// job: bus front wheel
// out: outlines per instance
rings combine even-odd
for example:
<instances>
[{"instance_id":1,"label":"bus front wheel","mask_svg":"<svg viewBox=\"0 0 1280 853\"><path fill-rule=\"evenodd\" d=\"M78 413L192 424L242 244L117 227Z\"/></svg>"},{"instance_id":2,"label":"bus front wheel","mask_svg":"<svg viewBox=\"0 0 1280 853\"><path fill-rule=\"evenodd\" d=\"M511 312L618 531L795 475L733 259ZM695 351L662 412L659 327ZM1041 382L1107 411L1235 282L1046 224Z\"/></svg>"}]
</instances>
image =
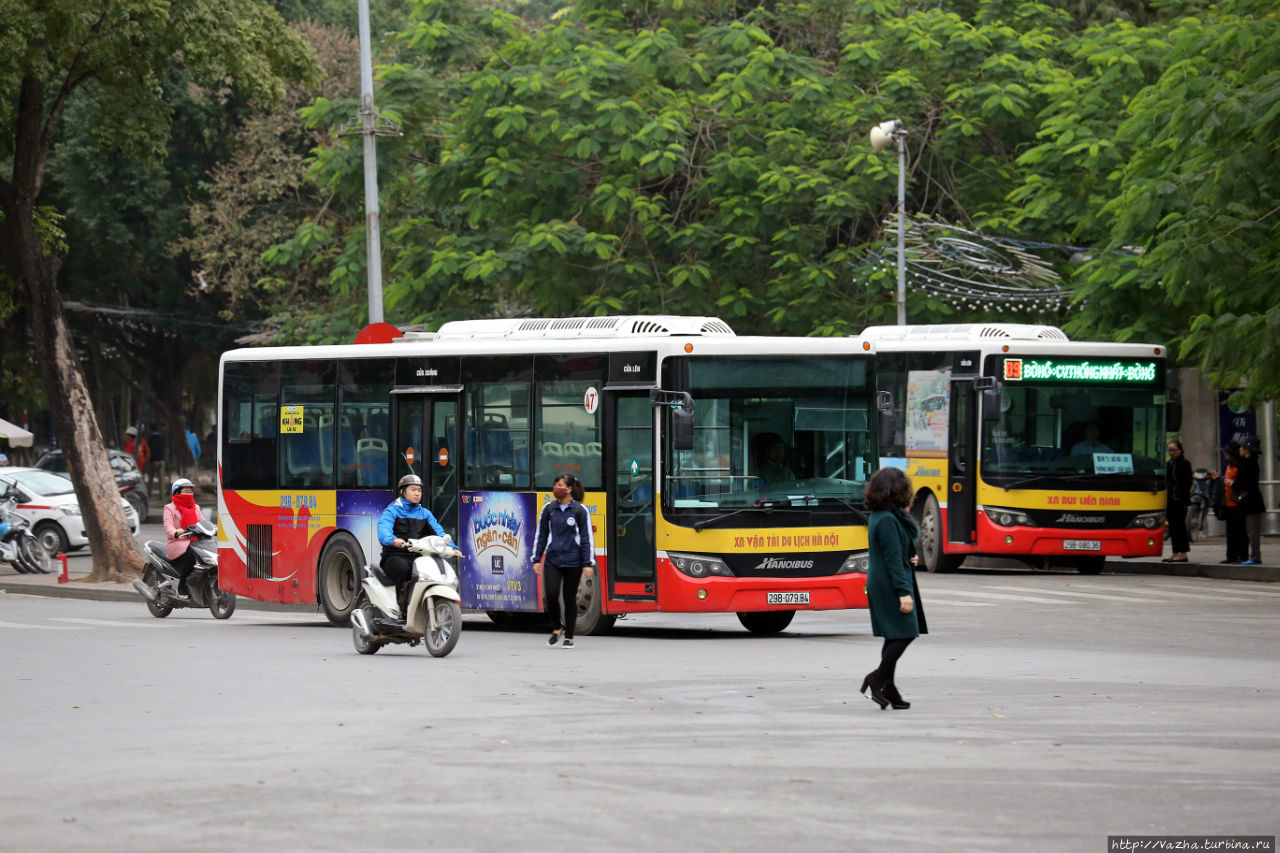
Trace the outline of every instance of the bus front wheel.
<instances>
[{"instance_id":1,"label":"bus front wheel","mask_svg":"<svg viewBox=\"0 0 1280 853\"><path fill-rule=\"evenodd\" d=\"M350 625L350 615L357 602L359 569L363 564L363 556L359 545L348 536L338 535L327 544L321 556L317 580L317 590L321 606L328 621L335 626L344 627Z\"/></svg>"},{"instance_id":2,"label":"bus front wheel","mask_svg":"<svg viewBox=\"0 0 1280 853\"><path fill-rule=\"evenodd\" d=\"M918 520L920 527L919 551L920 561L928 572L947 572L955 568L959 561L954 555L944 554L944 534L939 503L934 495L929 494L921 507Z\"/></svg>"},{"instance_id":3,"label":"bus front wheel","mask_svg":"<svg viewBox=\"0 0 1280 853\"><path fill-rule=\"evenodd\" d=\"M787 628L794 618L795 611L775 611L773 612L740 612L736 614L742 625L750 632L756 634L778 634Z\"/></svg>"}]
</instances>

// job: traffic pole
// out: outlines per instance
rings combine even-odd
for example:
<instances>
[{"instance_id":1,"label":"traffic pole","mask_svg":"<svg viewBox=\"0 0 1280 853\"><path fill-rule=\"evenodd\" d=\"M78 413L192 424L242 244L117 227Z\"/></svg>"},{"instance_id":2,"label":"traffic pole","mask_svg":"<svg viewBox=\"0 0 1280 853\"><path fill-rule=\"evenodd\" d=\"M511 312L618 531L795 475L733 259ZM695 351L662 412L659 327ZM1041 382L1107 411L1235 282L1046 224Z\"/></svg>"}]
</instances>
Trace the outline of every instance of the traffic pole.
<instances>
[{"instance_id":1,"label":"traffic pole","mask_svg":"<svg viewBox=\"0 0 1280 853\"><path fill-rule=\"evenodd\" d=\"M56 555L56 559L60 561L61 565L61 570L58 579L58 583L60 584L69 582L67 558L65 553L60 552Z\"/></svg>"}]
</instances>

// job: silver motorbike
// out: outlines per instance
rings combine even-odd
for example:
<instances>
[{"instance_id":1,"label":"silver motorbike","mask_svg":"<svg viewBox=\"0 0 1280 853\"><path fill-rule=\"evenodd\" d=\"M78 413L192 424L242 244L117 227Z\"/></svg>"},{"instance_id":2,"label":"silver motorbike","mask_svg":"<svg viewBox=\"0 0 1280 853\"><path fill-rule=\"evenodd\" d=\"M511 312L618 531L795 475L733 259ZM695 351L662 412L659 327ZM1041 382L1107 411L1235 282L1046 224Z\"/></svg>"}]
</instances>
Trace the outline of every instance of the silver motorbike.
<instances>
[{"instance_id":1,"label":"silver motorbike","mask_svg":"<svg viewBox=\"0 0 1280 853\"><path fill-rule=\"evenodd\" d=\"M458 574L447 560L461 555L447 535L408 540L406 549L419 555L413 563L414 576L408 600L407 614L401 614L394 585L379 566L364 566L359 596L351 614L354 648L360 654L373 654L387 644L406 643L412 646L423 643L432 657L447 656L459 641L462 625Z\"/></svg>"},{"instance_id":2,"label":"silver motorbike","mask_svg":"<svg viewBox=\"0 0 1280 853\"><path fill-rule=\"evenodd\" d=\"M164 543L149 540L144 546L147 562L143 577L132 582L134 587L144 598L151 614L157 618L164 618L177 608L208 608L215 618L225 619L231 616L236 607L236 595L219 589L216 546L216 527L209 521L203 520L186 528L186 532L193 539L190 548L195 558L194 565L186 580L187 596L179 592L181 574L168 560Z\"/></svg>"},{"instance_id":3,"label":"silver motorbike","mask_svg":"<svg viewBox=\"0 0 1280 853\"><path fill-rule=\"evenodd\" d=\"M16 496L11 496L0 503L0 560L11 564L21 573L51 573L54 569L54 562L52 557L36 535L32 532L30 520L16 511L18 500Z\"/></svg>"}]
</instances>

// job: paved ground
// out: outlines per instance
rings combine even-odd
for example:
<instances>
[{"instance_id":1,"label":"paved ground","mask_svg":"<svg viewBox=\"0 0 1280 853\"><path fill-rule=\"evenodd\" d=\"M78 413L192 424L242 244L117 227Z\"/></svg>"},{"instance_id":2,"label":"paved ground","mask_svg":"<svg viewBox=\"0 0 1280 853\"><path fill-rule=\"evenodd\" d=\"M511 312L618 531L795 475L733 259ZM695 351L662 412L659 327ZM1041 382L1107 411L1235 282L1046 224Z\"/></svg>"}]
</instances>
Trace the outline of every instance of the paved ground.
<instances>
[{"instance_id":1,"label":"paved ground","mask_svg":"<svg viewBox=\"0 0 1280 853\"><path fill-rule=\"evenodd\" d=\"M573 652L546 648L541 634L502 632L471 616L457 651L441 661L404 646L365 658L352 652L348 631L329 628L313 613L241 611L222 623L197 610L153 620L139 600L107 603L0 594L0 714L7 737L0 742L0 848L8 850L422 850L832 850L1101 851L1108 834L1275 834L1280 747L1275 720L1280 691L1280 586L1193 578L967 570L921 580L932 633L907 650L899 674L911 711L881 711L855 692L878 653L864 612L805 613L779 638L747 636L731 616L666 615L623 620L612 637L584 638Z\"/></svg>"}]
</instances>

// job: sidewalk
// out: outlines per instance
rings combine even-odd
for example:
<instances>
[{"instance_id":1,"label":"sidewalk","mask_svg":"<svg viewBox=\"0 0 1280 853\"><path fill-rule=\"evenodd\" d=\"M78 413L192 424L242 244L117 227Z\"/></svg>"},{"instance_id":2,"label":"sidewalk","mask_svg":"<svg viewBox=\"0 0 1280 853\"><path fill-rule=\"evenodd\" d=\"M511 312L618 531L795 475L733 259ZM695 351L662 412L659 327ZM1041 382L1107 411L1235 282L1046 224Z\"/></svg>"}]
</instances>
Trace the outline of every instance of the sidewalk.
<instances>
[{"instance_id":1,"label":"sidewalk","mask_svg":"<svg viewBox=\"0 0 1280 853\"><path fill-rule=\"evenodd\" d=\"M1220 565L1219 561L1225 557L1225 537L1209 537L1191 544L1188 562L1183 564L1164 563L1158 558L1109 559L1103 572L1121 574L1146 574L1269 582L1280 582L1280 536L1263 536L1263 550L1264 564L1259 566ZM78 555L68 560L68 582L60 584L58 574L40 575L20 574L8 563L0 563L0 594L17 594L98 600L135 601L142 604L142 597L128 584L106 583L88 583L84 581L92 567L88 556ZM255 601L241 597L237 607L254 610L297 612L302 605L286 605Z\"/></svg>"},{"instance_id":2,"label":"sidewalk","mask_svg":"<svg viewBox=\"0 0 1280 853\"><path fill-rule=\"evenodd\" d=\"M132 601L142 605L145 599L128 583L89 583L85 581L92 568L92 560L82 552L68 559L68 582L59 582L59 573L36 575L19 573L9 563L0 563L0 601L5 594L33 595L37 596L107 601ZM286 612L301 612L302 606L263 602L239 597L236 606L241 609ZM313 608L318 613L320 608L316 604ZM62 565L56 564L59 571Z\"/></svg>"}]
</instances>

